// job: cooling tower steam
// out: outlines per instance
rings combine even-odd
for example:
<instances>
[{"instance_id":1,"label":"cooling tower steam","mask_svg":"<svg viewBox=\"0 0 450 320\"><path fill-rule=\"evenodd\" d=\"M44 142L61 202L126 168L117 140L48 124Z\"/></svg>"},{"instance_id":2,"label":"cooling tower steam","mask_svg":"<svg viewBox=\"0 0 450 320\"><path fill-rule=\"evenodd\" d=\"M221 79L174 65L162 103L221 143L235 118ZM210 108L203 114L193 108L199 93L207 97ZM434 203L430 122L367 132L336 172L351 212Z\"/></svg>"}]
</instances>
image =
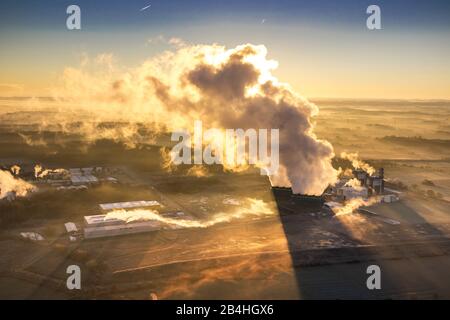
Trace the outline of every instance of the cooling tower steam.
<instances>
[{"instance_id":1,"label":"cooling tower steam","mask_svg":"<svg viewBox=\"0 0 450 320\"><path fill-rule=\"evenodd\" d=\"M289 85L278 81L271 73L278 66L276 61L267 59L267 48L262 45L244 44L231 49L216 45L184 45L163 53L146 61L137 68L124 70L114 65L114 59L109 55L103 55L93 61L86 60L79 68L66 68L63 75L63 85L53 91L54 97L65 106L60 112L74 116L66 122L76 121L76 109L81 108L88 112L92 121L118 121L128 123L127 129L104 131L84 123L74 129L86 135L87 139L106 138L123 141L132 147L139 138L138 122L166 132L182 129L193 130L194 121L199 120L211 128L232 129L279 129L279 144L280 164L278 172L270 176L271 184L278 186L291 186L296 193L321 194L326 187L336 181L337 171L330 165L335 153L330 143L316 137L311 119L319 112L317 106L298 95ZM58 119L58 123L63 123L62 119Z\"/></svg>"},{"instance_id":2,"label":"cooling tower steam","mask_svg":"<svg viewBox=\"0 0 450 320\"><path fill-rule=\"evenodd\" d=\"M11 173L12 172L0 170L0 199L9 198L13 198L17 196L22 197L26 196L30 192L34 191L35 187L29 183L19 178L14 177Z\"/></svg>"}]
</instances>

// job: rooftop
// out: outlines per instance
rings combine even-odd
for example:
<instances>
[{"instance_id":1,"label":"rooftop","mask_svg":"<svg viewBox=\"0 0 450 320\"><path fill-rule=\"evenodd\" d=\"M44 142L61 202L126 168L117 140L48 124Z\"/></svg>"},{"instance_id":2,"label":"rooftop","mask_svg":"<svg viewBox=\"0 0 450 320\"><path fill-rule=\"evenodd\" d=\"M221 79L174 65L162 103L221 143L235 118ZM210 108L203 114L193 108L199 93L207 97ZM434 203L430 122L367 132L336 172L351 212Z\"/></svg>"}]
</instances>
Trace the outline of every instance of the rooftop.
<instances>
[{"instance_id":1,"label":"rooftop","mask_svg":"<svg viewBox=\"0 0 450 320\"><path fill-rule=\"evenodd\" d=\"M109 210L120 209L133 208L146 207L161 206L161 204L157 201L151 200L153 201L135 201L125 202L111 203L101 204L99 205L102 210Z\"/></svg>"}]
</instances>

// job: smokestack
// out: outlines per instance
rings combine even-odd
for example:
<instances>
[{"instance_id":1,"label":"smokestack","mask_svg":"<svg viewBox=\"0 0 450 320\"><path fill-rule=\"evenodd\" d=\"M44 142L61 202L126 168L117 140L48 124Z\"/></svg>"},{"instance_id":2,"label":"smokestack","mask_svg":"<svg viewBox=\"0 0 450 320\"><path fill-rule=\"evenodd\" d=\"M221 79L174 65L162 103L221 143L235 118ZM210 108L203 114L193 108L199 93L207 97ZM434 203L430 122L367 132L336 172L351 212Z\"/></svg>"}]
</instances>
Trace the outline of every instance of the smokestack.
<instances>
[{"instance_id":1,"label":"smokestack","mask_svg":"<svg viewBox=\"0 0 450 320\"><path fill-rule=\"evenodd\" d=\"M379 176L381 181L380 182L380 193L383 194L384 192L384 168L379 168Z\"/></svg>"}]
</instances>

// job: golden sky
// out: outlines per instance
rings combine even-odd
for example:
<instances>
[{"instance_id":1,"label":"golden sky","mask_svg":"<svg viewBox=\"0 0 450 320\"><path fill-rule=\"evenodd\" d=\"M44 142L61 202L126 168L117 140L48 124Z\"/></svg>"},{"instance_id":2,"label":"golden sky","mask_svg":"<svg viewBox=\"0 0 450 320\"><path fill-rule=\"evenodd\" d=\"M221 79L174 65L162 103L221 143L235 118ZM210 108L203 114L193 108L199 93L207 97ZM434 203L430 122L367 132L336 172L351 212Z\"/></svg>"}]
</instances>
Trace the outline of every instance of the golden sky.
<instances>
[{"instance_id":1,"label":"golden sky","mask_svg":"<svg viewBox=\"0 0 450 320\"><path fill-rule=\"evenodd\" d=\"M262 44L268 48L268 58L278 61L279 67L274 73L281 81L289 83L298 93L310 98L433 99L450 99L450 30L447 19L440 13L449 5L439 1L423 9L424 3L415 2L407 15L401 6L383 4L383 30L369 31L365 25L366 16L364 6L346 3L344 9L326 1L319 6L309 2L294 3L282 0L283 5L267 4L257 9L249 4L243 7L233 0L225 7L219 4L213 5L203 1L193 1L205 6L204 12L192 9L185 2L171 5L156 3L150 9L140 12L138 3L126 5L122 3L100 10L102 1L90 2L80 1L84 19L81 30L70 31L65 28L65 9L49 2L42 7L21 7L16 2L6 1L3 6L9 5L9 15L3 12L0 34L2 49L0 53L0 96L13 96L48 95L51 87L56 86L66 67L79 65L85 55L92 58L100 54L112 54L117 65L121 68L136 68L147 59L166 50L172 50L176 44L168 44L175 37L189 44L218 44L230 47L245 43Z\"/></svg>"}]
</instances>

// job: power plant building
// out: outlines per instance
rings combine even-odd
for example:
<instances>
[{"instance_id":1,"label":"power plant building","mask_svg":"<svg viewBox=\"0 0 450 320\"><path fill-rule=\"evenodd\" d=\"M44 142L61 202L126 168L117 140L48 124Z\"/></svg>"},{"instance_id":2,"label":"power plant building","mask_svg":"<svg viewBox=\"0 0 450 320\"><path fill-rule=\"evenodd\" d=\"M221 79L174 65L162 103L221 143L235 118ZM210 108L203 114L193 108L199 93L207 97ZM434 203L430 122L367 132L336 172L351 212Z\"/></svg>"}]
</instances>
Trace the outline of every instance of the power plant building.
<instances>
[{"instance_id":1,"label":"power plant building","mask_svg":"<svg viewBox=\"0 0 450 320\"><path fill-rule=\"evenodd\" d=\"M377 175L372 176L363 170L357 170L353 171L353 174L356 179L360 182L361 186L365 186L366 187L374 193L377 194L383 194L384 192L384 169L380 168L378 171Z\"/></svg>"},{"instance_id":2,"label":"power plant building","mask_svg":"<svg viewBox=\"0 0 450 320\"><path fill-rule=\"evenodd\" d=\"M345 201L346 200L354 198L364 198L364 199L368 198L368 191L367 187L361 187L355 188L351 186L345 186L345 185L337 189L337 195L343 197Z\"/></svg>"}]
</instances>

